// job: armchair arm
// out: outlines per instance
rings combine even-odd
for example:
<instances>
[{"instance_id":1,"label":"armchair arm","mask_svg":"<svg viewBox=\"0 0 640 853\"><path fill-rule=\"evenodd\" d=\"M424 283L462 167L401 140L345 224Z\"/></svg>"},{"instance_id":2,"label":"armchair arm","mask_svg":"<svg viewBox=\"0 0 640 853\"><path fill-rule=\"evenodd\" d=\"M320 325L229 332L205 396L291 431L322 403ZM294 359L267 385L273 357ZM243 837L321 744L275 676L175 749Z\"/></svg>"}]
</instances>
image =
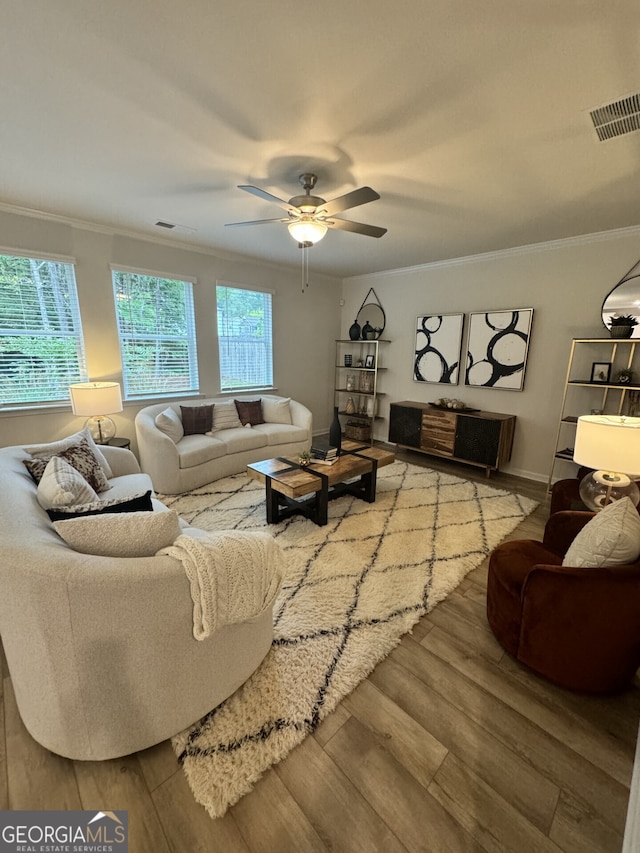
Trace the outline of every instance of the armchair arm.
<instances>
[{"instance_id":1,"label":"armchair arm","mask_svg":"<svg viewBox=\"0 0 640 853\"><path fill-rule=\"evenodd\" d=\"M621 688L632 678L640 663L640 561L631 566L591 569L537 565L530 572L525 581L522 592L522 605L518 659L546 677L571 689L598 692L607 692Z\"/></svg>"},{"instance_id":2,"label":"armchair arm","mask_svg":"<svg viewBox=\"0 0 640 853\"><path fill-rule=\"evenodd\" d=\"M112 447L105 445L100 445L100 450L107 460L112 470L114 476L121 476L126 474L139 473L140 469L138 461L133 452L126 448Z\"/></svg>"},{"instance_id":3,"label":"armchair arm","mask_svg":"<svg viewBox=\"0 0 640 853\"><path fill-rule=\"evenodd\" d=\"M547 519L543 539L543 544L554 553L563 557L578 533L596 514L592 512L587 512L566 510L554 513Z\"/></svg>"}]
</instances>

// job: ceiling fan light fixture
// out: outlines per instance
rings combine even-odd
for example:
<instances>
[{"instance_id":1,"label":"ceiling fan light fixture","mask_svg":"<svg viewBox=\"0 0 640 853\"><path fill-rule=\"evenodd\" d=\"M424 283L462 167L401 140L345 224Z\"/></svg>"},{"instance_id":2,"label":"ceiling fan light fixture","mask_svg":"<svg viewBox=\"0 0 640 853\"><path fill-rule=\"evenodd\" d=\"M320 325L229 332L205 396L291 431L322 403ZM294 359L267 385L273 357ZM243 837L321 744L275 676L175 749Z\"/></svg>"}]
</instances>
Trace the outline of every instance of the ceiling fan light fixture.
<instances>
[{"instance_id":1,"label":"ceiling fan light fixture","mask_svg":"<svg viewBox=\"0 0 640 853\"><path fill-rule=\"evenodd\" d=\"M300 219L288 224L288 229L294 240L299 243L310 243L314 244L320 241L325 235L328 229L326 224L322 222L311 220Z\"/></svg>"}]
</instances>

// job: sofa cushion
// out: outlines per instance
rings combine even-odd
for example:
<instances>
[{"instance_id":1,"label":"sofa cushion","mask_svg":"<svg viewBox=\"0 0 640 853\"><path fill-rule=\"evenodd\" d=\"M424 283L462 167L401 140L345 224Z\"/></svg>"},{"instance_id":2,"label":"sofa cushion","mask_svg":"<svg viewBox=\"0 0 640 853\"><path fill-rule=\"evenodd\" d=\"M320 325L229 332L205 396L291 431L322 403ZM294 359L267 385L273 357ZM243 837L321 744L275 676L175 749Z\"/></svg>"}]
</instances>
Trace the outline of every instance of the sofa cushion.
<instances>
[{"instance_id":1,"label":"sofa cushion","mask_svg":"<svg viewBox=\"0 0 640 853\"><path fill-rule=\"evenodd\" d=\"M248 424L252 426L259 424L264 423L261 401L259 400L250 401L242 400L234 400L238 415L243 426Z\"/></svg>"},{"instance_id":2,"label":"sofa cushion","mask_svg":"<svg viewBox=\"0 0 640 853\"><path fill-rule=\"evenodd\" d=\"M168 407L157 415L155 419L155 424L159 430L167 435L176 444L181 440L184 434L184 430L182 422L177 413L170 407Z\"/></svg>"},{"instance_id":3,"label":"sofa cushion","mask_svg":"<svg viewBox=\"0 0 640 853\"><path fill-rule=\"evenodd\" d=\"M165 512L135 512L119 514L108 513L59 521L55 521L53 525L57 532L71 548L82 553L111 557L145 557L154 556L159 550L172 544L181 531L178 515L173 511Z\"/></svg>"},{"instance_id":4,"label":"sofa cushion","mask_svg":"<svg viewBox=\"0 0 640 853\"><path fill-rule=\"evenodd\" d=\"M264 435L266 439L266 443L270 445L278 445L293 442L305 441L309 438L308 431L304 428L292 425L272 423L267 423L256 426L251 432L258 432Z\"/></svg>"},{"instance_id":5,"label":"sofa cushion","mask_svg":"<svg viewBox=\"0 0 640 853\"><path fill-rule=\"evenodd\" d=\"M608 505L586 524L574 539L563 560L563 566L594 568L605 566L627 565L636 561L640 553L640 516L635 506L627 496Z\"/></svg>"},{"instance_id":6,"label":"sofa cushion","mask_svg":"<svg viewBox=\"0 0 640 853\"><path fill-rule=\"evenodd\" d=\"M148 490L154 488L151 479L148 474L140 472L131 474L121 475L110 480L110 488L108 493L104 494L104 498L108 496L109 500L122 500L133 495L143 494Z\"/></svg>"},{"instance_id":7,"label":"sofa cushion","mask_svg":"<svg viewBox=\"0 0 640 853\"><path fill-rule=\"evenodd\" d=\"M216 437L225 445L227 454L231 454L254 449L259 447L266 446L267 442L265 434L260 432L261 426L249 429L240 427L235 429L222 430L216 433Z\"/></svg>"},{"instance_id":8,"label":"sofa cushion","mask_svg":"<svg viewBox=\"0 0 640 853\"><path fill-rule=\"evenodd\" d=\"M33 457L44 456L51 457L84 439L86 440L97 459L100 466L106 478L109 479L113 476L113 473L107 459L95 442L88 428L85 428L63 439L53 442L26 447L23 449Z\"/></svg>"},{"instance_id":9,"label":"sofa cushion","mask_svg":"<svg viewBox=\"0 0 640 853\"><path fill-rule=\"evenodd\" d=\"M178 447L179 467L182 469L194 467L220 457L226 455L227 451L226 446L219 439L206 435L190 435L183 438Z\"/></svg>"},{"instance_id":10,"label":"sofa cushion","mask_svg":"<svg viewBox=\"0 0 640 853\"><path fill-rule=\"evenodd\" d=\"M232 400L226 401L215 403L212 431L242 427L234 401Z\"/></svg>"},{"instance_id":11,"label":"sofa cushion","mask_svg":"<svg viewBox=\"0 0 640 853\"><path fill-rule=\"evenodd\" d=\"M129 498L104 501L97 501L71 506L52 508L47 510L49 517L52 521L63 520L72 518L105 513L112 513L150 511L154 509L151 496L152 492L149 490L142 495L136 495Z\"/></svg>"},{"instance_id":12,"label":"sofa cushion","mask_svg":"<svg viewBox=\"0 0 640 853\"><path fill-rule=\"evenodd\" d=\"M97 456L92 450L87 440L83 438L76 443L59 452L48 455L39 455L23 461L36 483L40 482L48 463L54 455L64 459L81 474L93 489L99 493L110 489L109 483L99 463Z\"/></svg>"},{"instance_id":13,"label":"sofa cushion","mask_svg":"<svg viewBox=\"0 0 640 853\"><path fill-rule=\"evenodd\" d=\"M182 417L182 425L185 436L190 435L207 433L212 429L214 408L214 404L207 404L193 407L180 406Z\"/></svg>"},{"instance_id":14,"label":"sofa cushion","mask_svg":"<svg viewBox=\"0 0 640 853\"><path fill-rule=\"evenodd\" d=\"M41 506L46 510L56 507L68 506L80 503L86 503L99 500L97 492L93 489L82 475L62 457L54 456L47 463L39 483L37 491L37 499Z\"/></svg>"},{"instance_id":15,"label":"sofa cushion","mask_svg":"<svg viewBox=\"0 0 640 853\"><path fill-rule=\"evenodd\" d=\"M292 420L290 410L290 398L279 399L268 397L262 397L262 408L264 421L268 423L281 424L292 424Z\"/></svg>"}]
</instances>

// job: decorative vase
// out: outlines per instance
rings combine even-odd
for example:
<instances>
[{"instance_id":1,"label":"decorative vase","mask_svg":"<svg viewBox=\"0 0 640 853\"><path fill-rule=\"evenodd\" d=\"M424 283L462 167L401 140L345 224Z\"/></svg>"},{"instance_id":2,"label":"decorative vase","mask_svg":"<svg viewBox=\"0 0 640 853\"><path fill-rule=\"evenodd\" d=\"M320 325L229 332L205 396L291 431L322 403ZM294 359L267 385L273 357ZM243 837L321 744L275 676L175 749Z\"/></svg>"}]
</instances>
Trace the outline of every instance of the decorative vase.
<instances>
[{"instance_id":1,"label":"decorative vase","mask_svg":"<svg viewBox=\"0 0 640 853\"><path fill-rule=\"evenodd\" d=\"M341 448L341 438L342 434L341 425L338 413L338 407L334 407L334 414L332 422L329 429L329 443L338 449L338 456Z\"/></svg>"},{"instance_id":2,"label":"decorative vase","mask_svg":"<svg viewBox=\"0 0 640 853\"><path fill-rule=\"evenodd\" d=\"M374 328L367 320L362 328L362 340L373 340L377 337Z\"/></svg>"},{"instance_id":3,"label":"decorative vase","mask_svg":"<svg viewBox=\"0 0 640 853\"><path fill-rule=\"evenodd\" d=\"M349 335L350 339L355 341L360 339L361 329L360 325L355 320L349 330Z\"/></svg>"},{"instance_id":4,"label":"decorative vase","mask_svg":"<svg viewBox=\"0 0 640 853\"><path fill-rule=\"evenodd\" d=\"M346 414L354 414L356 410L354 402L352 397L349 397L346 404L345 409Z\"/></svg>"},{"instance_id":5,"label":"decorative vase","mask_svg":"<svg viewBox=\"0 0 640 853\"><path fill-rule=\"evenodd\" d=\"M631 338L633 331L633 327L624 325L609 326L610 336L613 338Z\"/></svg>"}]
</instances>

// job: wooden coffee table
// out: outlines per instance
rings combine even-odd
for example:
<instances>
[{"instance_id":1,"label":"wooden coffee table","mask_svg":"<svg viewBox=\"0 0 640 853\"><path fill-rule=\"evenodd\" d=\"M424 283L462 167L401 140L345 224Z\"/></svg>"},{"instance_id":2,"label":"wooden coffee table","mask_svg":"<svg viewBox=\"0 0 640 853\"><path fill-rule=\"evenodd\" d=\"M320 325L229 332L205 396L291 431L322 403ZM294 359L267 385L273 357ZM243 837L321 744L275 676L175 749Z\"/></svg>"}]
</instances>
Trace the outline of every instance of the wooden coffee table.
<instances>
[{"instance_id":1,"label":"wooden coffee table","mask_svg":"<svg viewBox=\"0 0 640 853\"><path fill-rule=\"evenodd\" d=\"M249 464L246 471L249 476L266 484L266 517L268 523L277 523L295 514L302 514L320 526L326 525L328 518L328 501L344 494L350 494L370 503L375 502L377 469L393 462L396 456L391 451L349 440L343 440L340 458L332 465L313 463L303 467L293 458L280 457Z\"/></svg>"}]
</instances>

